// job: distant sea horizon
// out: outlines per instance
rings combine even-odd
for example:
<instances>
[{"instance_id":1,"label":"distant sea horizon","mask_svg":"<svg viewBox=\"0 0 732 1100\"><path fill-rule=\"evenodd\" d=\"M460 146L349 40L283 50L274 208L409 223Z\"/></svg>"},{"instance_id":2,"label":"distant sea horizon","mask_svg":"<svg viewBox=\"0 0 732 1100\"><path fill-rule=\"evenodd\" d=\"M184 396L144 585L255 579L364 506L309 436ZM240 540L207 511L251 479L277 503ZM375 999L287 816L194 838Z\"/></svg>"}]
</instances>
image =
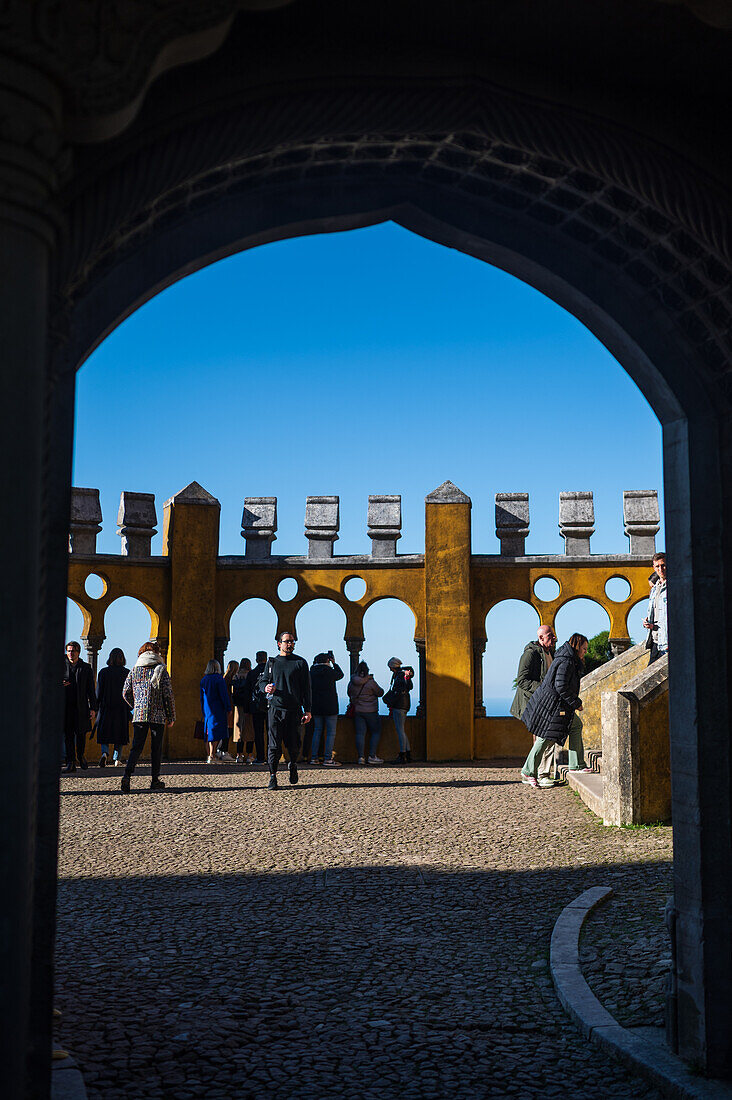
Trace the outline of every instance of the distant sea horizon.
<instances>
[{"instance_id":1,"label":"distant sea horizon","mask_svg":"<svg viewBox=\"0 0 732 1100\"><path fill-rule=\"evenodd\" d=\"M487 716L499 716L504 717L510 715L510 707L513 699L513 695L505 697L496 697L484 698L484 704Z\"/></svg>"}]
</instances>

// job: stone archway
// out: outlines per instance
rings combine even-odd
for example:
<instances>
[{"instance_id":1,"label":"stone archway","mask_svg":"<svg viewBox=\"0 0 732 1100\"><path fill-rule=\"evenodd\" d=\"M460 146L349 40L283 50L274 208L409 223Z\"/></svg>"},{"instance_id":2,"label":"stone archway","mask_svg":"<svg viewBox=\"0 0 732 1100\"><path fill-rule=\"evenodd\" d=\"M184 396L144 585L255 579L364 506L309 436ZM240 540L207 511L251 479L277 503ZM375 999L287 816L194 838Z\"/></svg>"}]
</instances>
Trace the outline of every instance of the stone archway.
<instances>
[{"instance_id":1,"label":"stone archway","mask_svg":"<svg viewBox=\"0 0 732 1100\"><path fill-rule=\"evenodd\" d=\"M728 1075L732 974L726 918L732 903L730 664L724 633L732 592L725 568L732 557L732 487L724 475L732 441L732 375L730 371L730 210L707 131L695 146L688 119L713 113L716 84L682 68L683 50L692 40L711 73L728 71L729 42L684 10L643 2L650 79L666 85L663 54L688 98L674 130L674 111L634 110L612 82L603 99L577 57L562 56L567 74L540 67L542 20L517 30L501 16L493 28L468 5L455 4L449 20L436 4L417 25L413 12L373 19L366 32L324 0L330 34L314 31L297 1L273 13L249 13L231 27L237 3L223 3L204 16L195 3L165 5L131 32L148 35L129 72L113 71L106 100L92 80L64 83L62 61L37 68L37 55L17 47L44 29L13 26L16 55L1 93L26 126L5 136L6 215L3 248L17 278L5 294L4 343L15 355L7 401L12 425L5 443L21 469L9 503L30 517L20 543L3 559L10 618L27 653L40 643L40 667L51 667L62 638L74 370L106 333L146 299L173 280L227 253L296 234L344 229L391 218L409 229L498 265L534 285L571 311L601 339L641 387L663 424L669 546L677 588L671 610L675 660L671 681L672 761L677 864L679 1018L682 1052L710 1072ZM5 807L8 826L22 839L7 868L11 890L26 899L35 873L36 908L53 906L57 801L53 753L43 751L39 774L22 761L6 775L17 791ZM19 939L8 959L10 1010L24 1032L30 988L39 1007L50 1004L53 922L34 923L35 970L20 906L12 924ZM583 23L573 6L556 4L544 15L589 57L613 58L613 45L602 43L603 12ZM35 674L18 662L17 677L29 729L34 725ZM59 700L43 697L39 727L46 746L55 737ZM517 57L512 70L495 62L500 44ZM200 58L195 64L172 69L147 88L157 71ZM271 66L261 66L262 41L270 41ZM716 640L704 653L694 645L699 635ZM484 63L476 42L483 41L494 67ZM81 66L98 75L95 55ZM35 820L31 790L41 795Z\"/></svg>"}]
</instances>

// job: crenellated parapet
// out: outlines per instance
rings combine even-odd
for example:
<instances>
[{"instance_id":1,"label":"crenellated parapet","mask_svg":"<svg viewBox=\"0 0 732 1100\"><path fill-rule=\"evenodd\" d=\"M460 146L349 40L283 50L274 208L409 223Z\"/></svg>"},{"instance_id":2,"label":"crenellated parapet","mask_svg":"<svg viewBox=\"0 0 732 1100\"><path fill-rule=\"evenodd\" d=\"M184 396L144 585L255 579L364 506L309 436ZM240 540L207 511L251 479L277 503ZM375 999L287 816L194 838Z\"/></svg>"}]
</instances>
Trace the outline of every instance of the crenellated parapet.
<instances>
[{"instance_id":1,"label":"crenellated parapet","mask_svg":"<svg viewBox=\"0 0 732 1100\"><path fill-rule=\"evenodd\" d=\"M296 561L299 555L276 555L272 552L278 529L278 499L275 495L244 498L241 535L245 542L244 563L274 563L279 560ZM305 505L304 532L308 543L307 560L325 565L336 560L360 560L361 555L335 555L335 543L340 537L340 498L336 496L308 496ZM117 521L121 542L121 555L137 559L151 557L151 541L156 533L157 518L154 494L125 492L121 494ZM373 494L368 497L367 534L371 542L370 558L386 564L415 558L397 553L397 543L402 537L402 499L400 494ZM655 551L655 539L661 525L657 490L635 490L623 491L623 529L630 542L630 556L650 559ZM595 557L591 550L591 538L595 530L594 496L591 490L564 491L559 494L559 530L565 544L565 556L569 558ZM526 542L530 528L530 501L528 492L495 493L495 533L500 545L496 555L505 558L526 558ZM96 554L96 536L103 528L98 489L73 488L69 543L71 554ZM198 495L189 487L183 491L191 500L206 499L209 503L215 499L196 483L191 483Z\"/></svg>"}]
</instances>

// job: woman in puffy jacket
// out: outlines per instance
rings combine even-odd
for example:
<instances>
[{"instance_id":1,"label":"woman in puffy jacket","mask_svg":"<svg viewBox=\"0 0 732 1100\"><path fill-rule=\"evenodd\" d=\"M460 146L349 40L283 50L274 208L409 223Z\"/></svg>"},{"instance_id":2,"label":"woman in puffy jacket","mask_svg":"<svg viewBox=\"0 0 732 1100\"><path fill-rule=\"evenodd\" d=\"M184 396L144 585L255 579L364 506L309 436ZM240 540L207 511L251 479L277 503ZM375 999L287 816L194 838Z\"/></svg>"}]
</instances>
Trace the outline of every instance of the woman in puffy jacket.
<instances>
[{"instance_id":1,"label":"woman in puffy jacket","mask_svg":"<svg viewBox=\"0 0 732 1100\"><path fill-rule=\"evenodd\" d=\"M576 633L558 649L544 678L530 698L522 715L522 720L536 739L521 771L522 782L535 788L554 786L554 780L538 781L537 774L542 755L550 741L563 746L577 712L582 710L582 701L579 695L580 681L584 658L588 648L588 639L584 635ZM570 734L570 748L575 751L574 737ZM581 724L579 735L581 756Z\"/></svg>"},{"instance_id":2,"label":"woman in puffy jacket","mask_svg":"<svg viewBox=\"0 0 732 1100\"><path fill-rule=\"evenodd\" d=\"M377 684L365 661L360 661L348 684L347 691L350 700L353 705L356 745L359 765L366 765L366 736L367 728L369 734L368 765L382 765L384 760L377 755L377 751L381 729L381 721L378 711L378 700L384 693L384 689Z\"/></svg>"}]
</instances>

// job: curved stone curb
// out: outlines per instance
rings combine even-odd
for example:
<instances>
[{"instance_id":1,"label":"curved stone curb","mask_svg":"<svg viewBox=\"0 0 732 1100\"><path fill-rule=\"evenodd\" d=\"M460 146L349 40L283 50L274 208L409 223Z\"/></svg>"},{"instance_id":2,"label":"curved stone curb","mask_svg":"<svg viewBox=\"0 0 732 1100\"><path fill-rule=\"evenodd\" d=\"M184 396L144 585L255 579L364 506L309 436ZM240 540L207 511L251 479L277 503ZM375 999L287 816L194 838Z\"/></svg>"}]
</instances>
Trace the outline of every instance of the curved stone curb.
<instances>
[{"instance_id":1,"label":"curved stone curb","mask_svg":"<svg viewBox=\"0 0 732 1100\"><path fill-rule=\"evenodd\" d=\"M579 941L582 927L591 910L613 894L611 887L595 887L585 891L564 909L557 920L552 934L550 956L551 975L561 1004L587 1038L606 1052L618 1058L640 1073L666 1095L684 1100L690 1098L704 1100L732 1098L732 1086L725 1082L706 1079L693 1075L682 1061L665 1047L649 1041L618 1024L597 999L582 975L579 960Z\"/></svg>"}]
</instances>

